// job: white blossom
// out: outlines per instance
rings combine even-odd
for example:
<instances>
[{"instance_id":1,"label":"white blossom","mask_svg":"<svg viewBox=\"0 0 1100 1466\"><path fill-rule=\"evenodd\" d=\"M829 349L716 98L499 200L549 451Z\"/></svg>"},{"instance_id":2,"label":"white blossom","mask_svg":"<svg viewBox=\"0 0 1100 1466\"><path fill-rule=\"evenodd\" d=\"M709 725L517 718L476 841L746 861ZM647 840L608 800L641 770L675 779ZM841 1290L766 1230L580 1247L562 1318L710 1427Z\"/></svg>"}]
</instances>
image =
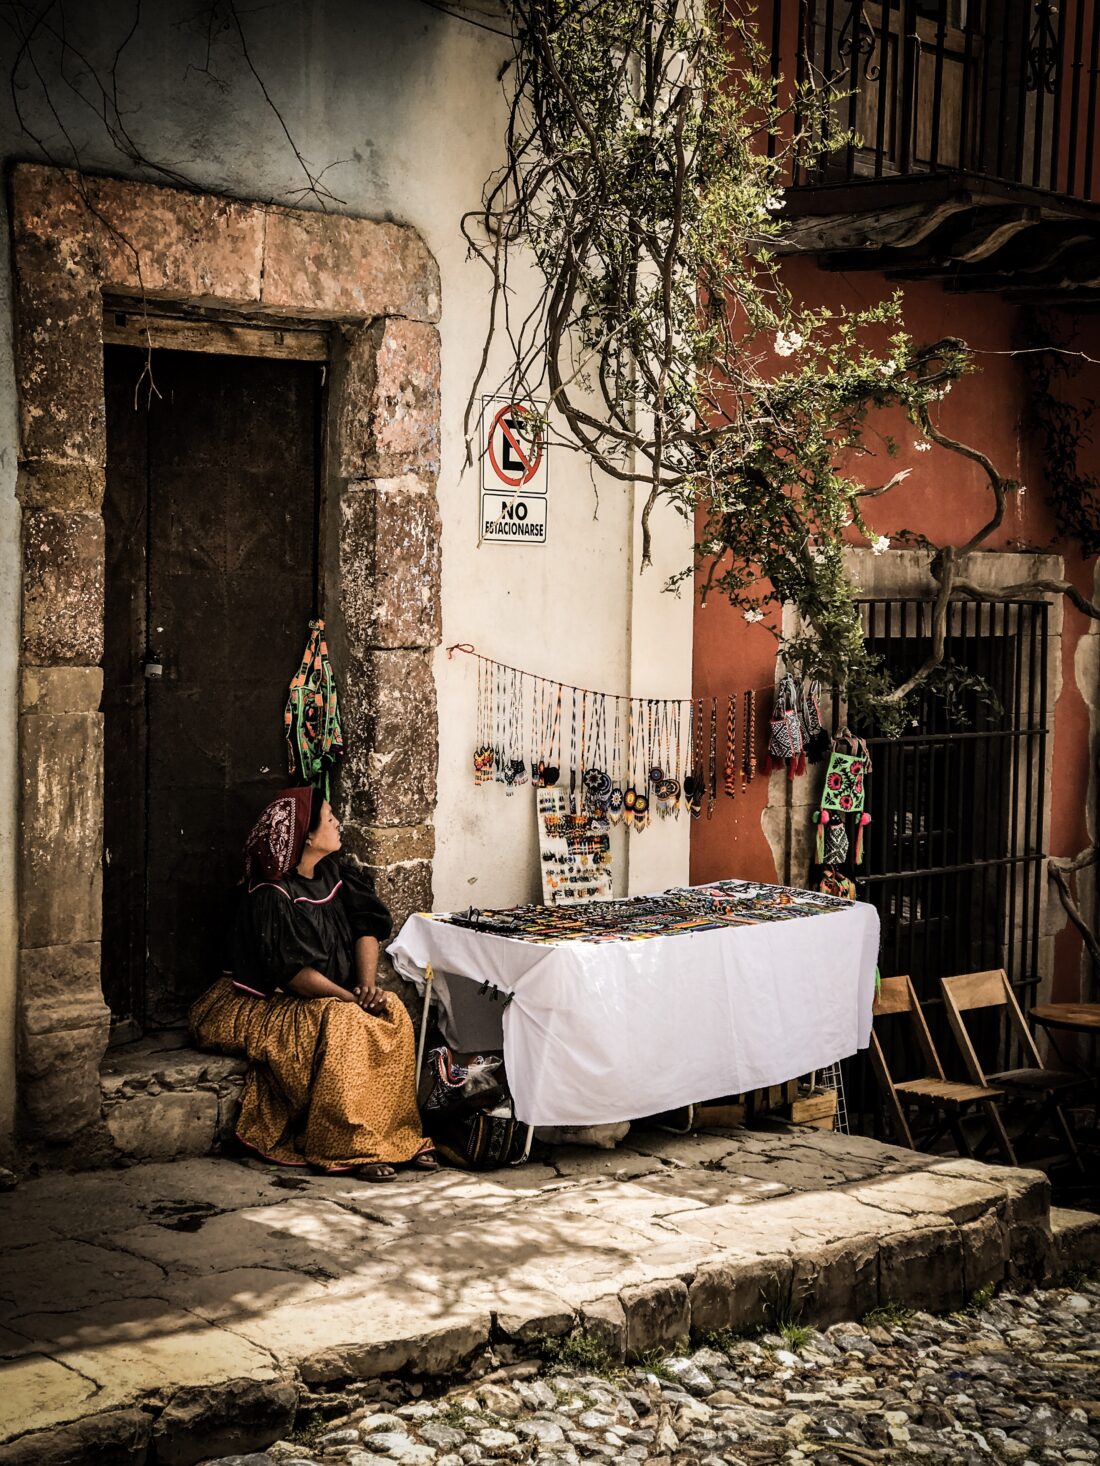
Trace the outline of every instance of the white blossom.
<instances>
[{"instance_id":1,"label":"white blossom","mask_svg":"<svg viewBox=\"0 0 1100 1466\"><path fill-rule=\"evenodd\" d=\"M828 550L823 546L817 546L811 549L811 558L814 563L820 565L826 563L828 559Z\"/></svg>"},{"instance_id":2,"label":"white blossom","mask_svg":"<svg viewBox=\"0 0 1100 1466\"><path fill-rule=\"evenodd\" d=\"M764 202L765 211L774 212L781 210L784 205L784 201L781 190L767 196Z\"/></svg>"},{"instance_id":3,"label":"white blossom","mask_svg":"<svg viewBox=\"0 0 1100 1466\"><path fill-rule=\"evenodd\" d=\"M801 350L805 343L802 335L796 331L786 332L781 330L776 333L774 347L775 353L782 357L788 357Z\"/></svg>"},{"instance_id":4,"label":"white blossom","mask_svg":"<svg viewBox=\"0 0 1100 1466\"><path fill-rule=\"evenodd\" d=\"M913 450L917 452L926 452L931 451L932 445L927 439L922 439L914 441Z\"/></svg>"},{"instance_id":5,"label":"white blossom","mask_svg":"<svg viewBox=\"0 0 1100 1466\"><path fill-rule=\"evenodd\" d=\"M883 361L878 364L878 370L881 376L889 378L895 375L899 369L897 363L893 361Z\"/></svg>"},{"instance_id":6,"label":"white blossom","mask_svg":"<svg viewBox=\"0 0 1100 1466\"><path fill-rule=\"evenodd\" d=\"M889 537L884 535L880 535L871 542L871 549L873 554L880 555L889 550L891 541Z\"/></svg>"},{"instance_id":7,"label":"white blossom","mask_svg":"<svg viewBox=\"0 0 1100 1466\"><path fill-rule=\"evenodd\" d=\"M763 611L757 608L749 608L742 611L743 618L746 622L752 624L763 620L764 616Z\"/></svg>"}]
</instances>

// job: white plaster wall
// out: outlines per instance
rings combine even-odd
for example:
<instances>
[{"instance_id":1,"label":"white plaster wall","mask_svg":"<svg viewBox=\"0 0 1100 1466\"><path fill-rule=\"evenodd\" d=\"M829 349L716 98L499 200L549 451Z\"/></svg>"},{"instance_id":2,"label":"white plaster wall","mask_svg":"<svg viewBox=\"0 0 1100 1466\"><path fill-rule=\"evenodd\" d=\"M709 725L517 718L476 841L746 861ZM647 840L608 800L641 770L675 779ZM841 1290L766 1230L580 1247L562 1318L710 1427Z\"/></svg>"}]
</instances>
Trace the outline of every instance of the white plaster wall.
<instances>
[{"instance_id":1,"label":"white plaster wall","mask_svg":"<svg viewBox=\"0 0 1100 1466\"><path fill-rule=\"evenodd\" d=\"M463 471L462 414L484 336L489 280L483 265L468 259L458 220L478 202L483 181L500 163L506 104L497 76L510 42L414 0L287 0L240 10L251 55L301 151L315 170L336 162L324 175L343 212L407 222L420 232L440 264L442 279L442 469L438 491L444 529L444 645L463 640L506 662L591 687L649 696L690 692L690 602L658 594L665 574L687 562L691 531L669 512L660 563L638 581L633 497L614 483L600 485L599 508L586 465L562 451L552 457L547 546L477 546L478 470ZM303 179L276 118L269 110L230 36L216 37L211 66L224 88L202 73L207 41L190 0L144 0L140 26L123 53L118 75L128 128L144 158L180 172L202 189L300 205ZM437 907L512 902L538 894L538 864L530 788L509 799L499 786L474 787L471 769L476 679L473 662L436 658L441 727L435 894ZM12 363L8 345L10 282L5 243L0 359L0 716L0 836L10 847L14 814L15 593L18 573ZM79 158L72 154L30 74L20 94L35 139L20 130L6 86L0 88L0 128L6 160L53 157L88 169L156 179L164 175L117 152L87 106L55 79L50 92ZM687 878L687 820L637 836L629 883L633 890ZM72 43L100 65L113 54L134 20L132 0L100 0L67 12ZM0 902L0 1125L10 1109L13 926L9 889ZM486 383L494 387L508 364L498 350ZM620 857L615 886L626 889L628 862ZM11 70L11 40L5 36L4 80Z\"/></svg>"}]
</instances>

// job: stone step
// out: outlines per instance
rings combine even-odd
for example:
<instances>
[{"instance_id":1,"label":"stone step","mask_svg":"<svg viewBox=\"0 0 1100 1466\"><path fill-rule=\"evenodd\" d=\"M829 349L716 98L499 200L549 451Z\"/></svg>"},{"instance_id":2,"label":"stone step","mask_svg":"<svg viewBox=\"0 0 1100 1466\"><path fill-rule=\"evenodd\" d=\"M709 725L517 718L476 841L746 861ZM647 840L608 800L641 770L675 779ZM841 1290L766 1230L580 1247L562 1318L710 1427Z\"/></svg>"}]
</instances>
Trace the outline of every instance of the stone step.
<instances>
[{"instance_id":1,"label":"stone step","mask_svg":"<svg viewBox=\"0 0 1100 1466\"><path fill-rule=\"evenodd\" d=\"M1100 1270L1100 1214L1052 1206L1050 1214L1052 1245L1050 1280L1057 1282Z\"/></svg>"},{"instance_id":2,"label":"stone step","mask_svg":"<svg viewBox=\"0 0 1100 1466\"><path fill-rule=\"evenodd\" d=\"M139 1041L109 1050L101 1067L103 1119L120 1160L160 1160L213 1154L233 1136L247 1064L242 1058L201 1052L187 1047L187 1034L179 1030L148 1034Z\"/></svg>"}]
</instances>

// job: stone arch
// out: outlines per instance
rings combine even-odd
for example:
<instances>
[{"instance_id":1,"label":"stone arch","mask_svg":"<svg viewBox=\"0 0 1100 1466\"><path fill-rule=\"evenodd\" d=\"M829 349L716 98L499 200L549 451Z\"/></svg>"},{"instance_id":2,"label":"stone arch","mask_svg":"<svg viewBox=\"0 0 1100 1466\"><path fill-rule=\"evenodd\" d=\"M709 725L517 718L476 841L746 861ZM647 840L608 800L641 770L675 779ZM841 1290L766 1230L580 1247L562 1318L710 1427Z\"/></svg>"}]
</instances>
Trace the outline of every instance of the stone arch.
<instances>
[{"instance_id":1,"label":"stone arch","mask_svg":"<svg viewBox=\"0 0 1100 1466\"><path fill-rule=\"evenodd\" d=\"M395 224L260 204L23 164L11 175L23 561L20 717L19 934L18 1064L21 1124L28 1141L94 1143L100 1111L99 1068L110 1024L101 989L103 758L104 525L102 515L106 454L102 327L104 294L323 323L332 328L333 349L325 459L325 597L334 655L343 677L349 754L341 794L347 849L373 872L397 919L430 903L437 762L437 712L430 651L440 640L440 527L435 493L439 464L439 273L416 231Z\"/></svg>"}]
</instances>

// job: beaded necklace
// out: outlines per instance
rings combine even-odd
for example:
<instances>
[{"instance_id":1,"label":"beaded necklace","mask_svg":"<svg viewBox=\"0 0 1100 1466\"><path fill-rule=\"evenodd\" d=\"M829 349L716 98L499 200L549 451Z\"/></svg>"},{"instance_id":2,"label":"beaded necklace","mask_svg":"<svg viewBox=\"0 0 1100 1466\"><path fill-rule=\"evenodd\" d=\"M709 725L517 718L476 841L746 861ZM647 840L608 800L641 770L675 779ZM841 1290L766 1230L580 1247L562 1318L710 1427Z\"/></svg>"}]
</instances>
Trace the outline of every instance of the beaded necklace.
<instances>
[{"instance_id":1,"label":"beaded necklace","mask_svg":"<svg viewBox=\"0 0 1100 1466\"><path fill-rule=\"evenodd\" d=\"M623 768L620 717L620 699L617 695L614 700L614 726L612 736L611 761L611 787L608 798L608 816L613 824L618 824L622 817L624 801L623 778Z\"/></svg>"},{"instance_id":2,"label":"beaded necklace","mask_svg":"<svg viewBox=\"0 0 1100 1466\"><path fill-rule=\"evenodd\" d=\"M493 753L490 734L491 710L491 674L480 657L478 663L477 708L477 732L473 759L475 781L479 786L492 778Z\"/></svg>"},{"instance_id":3,"label":"beaded necklace","mask_svg":"<svg viewBox=\"0 0 1100 1466\"><path fill-rule=\"evenodd\" d=\"M693 762L691 808L691 815L697 818L702 810L705 793L705 772L703 766L703 700L699 698L693 713Z\"/></svg>"},{"instance_id":4,"label":"beaded necklace","mask_svg":"<svg viewBox=\"0 0 1100 1466\"><path fill-rule=\"evenodd\" d=\"M736 797L736 694L730 694L728 700L724 770L724 789L727 796L731 798Z\"/></svg>"},{"instance_id":5,"label":"beaded necklace","mask_svg":"<svg viewBox=\"0 0 1100 1466\"><path fill-rule=\"evenodd\" d=\"M708 786L707 819L712 819L717 796L717 699L712 697L710 707L710 721L708 763Z\"/></svg>"},{"instance_id":6,"label":"beaded necklace","mask_svg":"<svg viewBox=\"0 0 1100 1466\"><path fill-rule=\"evenodd\" d=\"M744 743L744 750L742 766L742 792L750 785L755 777L756 763L755 731L756 709L755 690L750 690L745 692Z\"/></svg>"}]
</instances>

